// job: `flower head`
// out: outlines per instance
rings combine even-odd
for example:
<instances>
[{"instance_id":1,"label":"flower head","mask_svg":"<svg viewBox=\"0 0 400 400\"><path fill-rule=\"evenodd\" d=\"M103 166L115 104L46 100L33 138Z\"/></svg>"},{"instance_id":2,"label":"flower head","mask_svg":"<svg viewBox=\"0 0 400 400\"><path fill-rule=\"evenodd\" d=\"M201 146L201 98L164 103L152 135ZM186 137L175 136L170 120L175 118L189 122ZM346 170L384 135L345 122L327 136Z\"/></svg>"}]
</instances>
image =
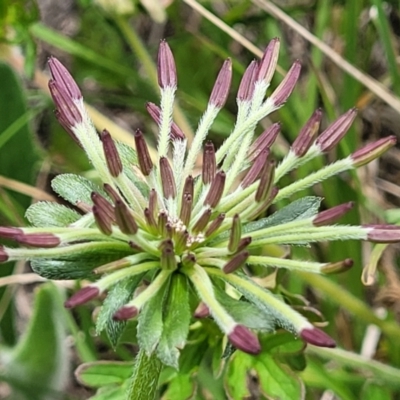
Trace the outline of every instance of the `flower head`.
<instances>
[{"instance_id":1,"label":"flower head","mask_svg":"<svg viewBox=\"0 0 400 400\"><path fill-rule=\"evenodd\" d=\"M98 329L132 318L138 318L138 340L148 353L155 351L166 364L177 365L178 350L185 342L190 322L189 297L197 294L199 307L193 311L197 318L212 317L235 348L255 355L262 351L253 325L228 305L234 302L265 317L272 326L283 327L312 345L333 347L334 341L273 293L255 282L250 273L252 266L282 268L322 273L343 271L351 267L352 260L330 263L285 259L260 254L259 249L268 244L307 244L318 241L353 239L389 242L400 241L400 228L389 226L350 226L332 225L353 206L350 202L319 213L320 197L306 197L295 201L266 218L261 218L272 204L329 177L365 164L395 144L395 138L383 139L284 187L279 186L282 176L334 147L348 130L356 115L355 110L350 110L333 123L315 140L321 119L321 111L317 110L308 121L285 158L278 164L272 159L270 149L280 129L279 124L274 124L255 140L255 130L259 121L283 105L292 91L300 74L300 64L296 62L276 90L267 99L265 95L278 59L279 40L275 39L267 47L262 61L250 63L241 82L237 98L238 114L234 130L218 150L205 139L218 113L225 103L230 89L232 71L230 59L223 64L190 149L182 131L172 119L173 102L177 84L176 66L169 45L162 40L158 57L158 78L161 95L161 107L148 103L147 109L159 127L157 159L152 159L142 131L134 132L136 150L116 142L106 130L98 135L86 113L80 91L67 70L54 57L49 60L51 76L49 87L57 108L56 115L61 124L86 152L102 183L97 185L81 177L68 174L55 177L52 188L80 211L57 204L39 202L29 208L27 216L33 226L25 228L0 227L0 237L14 241L19 247L0 246L0 262L29 258L35 271L48 278L88 278L93 282L74 294L65 304L69 308L85 303L104 293L109 293L99 317ZM203 166L199 176L194 173L195 162L202 152Z\"/></svg>"}]
</instances>

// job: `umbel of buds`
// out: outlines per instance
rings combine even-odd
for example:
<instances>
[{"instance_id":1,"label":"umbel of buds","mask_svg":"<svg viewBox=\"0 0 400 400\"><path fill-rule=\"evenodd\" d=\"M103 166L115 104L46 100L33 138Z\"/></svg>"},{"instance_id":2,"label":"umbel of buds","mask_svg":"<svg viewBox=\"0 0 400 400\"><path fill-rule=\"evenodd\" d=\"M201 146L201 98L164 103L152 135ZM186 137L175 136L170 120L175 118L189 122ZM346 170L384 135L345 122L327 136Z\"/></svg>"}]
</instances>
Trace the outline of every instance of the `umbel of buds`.
<instances>
[{"instance_id":1,"label":"umbel of buds","mask_svg":"<svg viewBox=\"0 0 400 400\"><path fill-rule=\"evenodd\" d=\"M242 79L237 96L238 115L232 133L217 150L211 141L204 143L211 126L229 95L233 66L229 59L223 63L191 146L187 146L185 135L172 118L174 97L177 87L177 74L173 56L167 42L161 41L158 57L158 79L161 96L160 106L149 103L146 108L159 128L157 158L151 158L144 134L138 130L134 133L136 150L115 141L108 131L97 133L86 112L80 90L64 66L56 58L50 58L50 91L56 106L56 118L86 153L98 175L99 185L72 174L59 175L52 182L54 191L76 208L42 201L33 205L26 212L32 227L0 227L0 237L15 243L12 247L0 246L0 262L28 259L36 272L47 278L62 279L87 278L92 282L76 292L64 305L70 308L83 304L104 294L108 295L98 318L98 329L116 329L124 320L138 318L137 334L139 345L149 354L155 352L165 364L177 366L179 350L185 343L193 315L198 318L212 318L235 348L254 355L261 351L256 329L261 327L247 316L254 315L268 322L264 331L282 327L313 346L335 347L335 341L277 296L257 283L252 277L253 266L264 268L280 268L326 274L347 270L353 263L348 259L333 264L263 255L259 250L267 244L304 245L319 241L355 239L386 243L400 241L400 228L388 225L347 226L335 224L352 206L350 202L319 213L321 198L304 196L267 217L263 217L271 205L332 176L368 163L395 144L394 136L382 139L285 186L280 185L282 177L297 167L334 148L349 128L356 116L356 110L350 109L318 135L322 114L319 109L310 117L284 159L277 164L272 158L270 148L277 136L281 125L274 124L255 139L255 130L260 120L282 106L293 90L300 74L300 64L296 61L278 87L266 98L266 93L277 63L279 40L274 38L267 47L262 60L251 62ZM201 175L194 174L195 163L204 147ZM193 296L197 296L198 309L189 309ZM247 310L243 313L228 305L234 303Z\"/></svg>"}]
</instances>

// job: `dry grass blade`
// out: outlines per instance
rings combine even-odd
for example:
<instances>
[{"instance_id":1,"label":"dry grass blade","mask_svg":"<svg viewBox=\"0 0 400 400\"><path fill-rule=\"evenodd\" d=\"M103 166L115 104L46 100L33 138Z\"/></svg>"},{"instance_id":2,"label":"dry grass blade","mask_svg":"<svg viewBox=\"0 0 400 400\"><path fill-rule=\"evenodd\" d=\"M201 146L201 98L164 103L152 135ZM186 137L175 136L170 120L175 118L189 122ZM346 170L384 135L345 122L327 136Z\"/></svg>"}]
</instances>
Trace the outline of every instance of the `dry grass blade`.
<instances>
[{"instance_id":1,"label":"dry grass blade","mask_svg":"<svg viewBox=\"0 0 400 400\"><path fill-rule=\"evenodd\" d=\"M47 201L56 201L55 197L47 193L42 190L27 184L11 179L5 177L0 175L0 187L4 187L33 198L33 199Z\"/></svg>"},{"instance_id":2,"label":"dry grass blade","mask_svg":"<svg viewBox=\"0 0 400 400\"><path fill-rule=\"evenodd\" d=\"M271 2L267 0L253 0L253 3L257 5L265 11L286 24L315 46L336 64L340 68L362 84L374 94L385 102L396 111L400 114L400 99L392 94L388 89L379 82L355 67L339 55L334 50L319 39L302 26Z\"/></svg>"}]
</instances>

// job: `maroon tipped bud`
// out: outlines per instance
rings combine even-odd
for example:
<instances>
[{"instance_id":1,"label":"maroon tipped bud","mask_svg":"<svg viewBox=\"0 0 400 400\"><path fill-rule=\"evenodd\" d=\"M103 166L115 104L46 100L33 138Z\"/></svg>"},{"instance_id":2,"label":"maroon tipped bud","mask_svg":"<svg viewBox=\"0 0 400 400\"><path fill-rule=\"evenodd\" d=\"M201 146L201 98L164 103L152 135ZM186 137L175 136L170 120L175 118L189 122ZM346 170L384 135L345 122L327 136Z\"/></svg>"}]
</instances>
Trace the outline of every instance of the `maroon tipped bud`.
<instances>
[{"instance_id":1,"label":"maroon tipped bud","mask_svg":"<svg viewBox=\"0 0 400 400\"><path fill-rule=\"evenodd\" d=\"M366 225L362 226L370 229L367 234L367 240L378 243L389 243L400 242L400 227L395 225Z\"/></svg>"},{"instance_id":2,"label":"maroon tipped bud","mask_svg":"<svg viewBox=\"0 0 400 400\"><path fill-rule=\"evenodd\" d=\"M192 176L190 174L185 180L184 186L183 189L183 193L189 194L193 199L194 191L194 180Z\"/></svg>"},{"instance_id":3,"label":"maroon tipped bud","mask_svg":"<svg viewBox=\"0 0 400 400\"><path fill-rule=\"evenodd\" d=\"M218 108L222 108L226 101L228 96L232 78L232 63L231 59L227 59L222 66L215 83L211 94L209 102L213 105Z\"/></svg>"},{"instance_id":4,"label":"maroon tipped bud","mask_svg":"<svg viewBox=\"0 0 400 400\"><path fill-rule=\"evenodd\" d=\"M235 214L232 221L232 225L230 235L228 246L229 253L233 253L237 251L237 249L239 242L241 238L241 223L240 218L238 214Z\"/></svg>"},{"instance_id":5,"label":"maroon tipped bud","mask_svg":"<svg viewBox=\"0 0 400 400\"><path fill-rule=\"evenodd\" d=\"M70 123L65 119L64 114L62 114L59 110L55 109L54 114L60 124L64 129L70 136L79 146L79 147L83 148L82 145L77 137L72 130L71 127Z\"/></svg>"},{"instance_id":6,"label":"maroon tipped bud","mask_svg":"<svg viewBox=\"0 0 400 400\"><path fill-rule=\"evenodd\" d=\"M321 330L317 328L313 327L314 328L309 328L303 329L300 333L300 337L306 342L313 345L321 347L328 347L332 348L336 347L336 344L334 340L324 332Z\"/></svg>"},{"instance_id":7,"label":"maroon tipped bud","mask_svg":"<svg viewBox=\"0 0 400 400\"><path fill-rule=\"evenodd\" d=\"M91 198L93 202L93 203L97 208L99 212L107 216L107 218L111 221L115 221L114 212L114 208L103 196L96 192L92 192L91 194Z\"/></svg>"},{"instance_id":8,"label":"maroon tipped bud","mask_svg":"<svg viewBox=\"0 0 400 400\"><path fill-rule=\"evenodd\" d=\"M165 246L162 250L160 261L161 263L161 268L168 270L174 270L177 268L177 264L174 251L172 246Z\"/></svg>"},{"instance_id":9,"label":"maroon tipped bud","mask_svg":"<svg viewBox=\"0 0 400 400\"><path fill-rule=\"evenodd\" d=\"M186 267L191 267L196 263L196 259L194 254L192 253L186 253L182 258L182 264Z\"/></svg>"},{"instance_id":10,"label":"maroon tipped bud","mask_svg":"<svg viewBox=\"0 0 400 400\"><path fill-rule=\"evenodd\" d=\"M280 123L274 123L261 134L254 142L249 149L248 153L249 161L253 160L263 151L270 148L275 141L277 137L281 127Z\"/></svg>"},{"instance_id":11,"label":"maroon tipped bud","mask_svg":"<svg viewBox=\"0 0 400 400\"><path fill-rule=\"evenodd\" d=\"M8 239L13 239L17 236L23 234L23 230L19 228L11 227L0 227L0 237Z\"/></svg>"},{"instance_id":12,"label":"maroon tipped bud","mask_svg":"<svg viewBox=\"0 0 400 400\"><path fill-rule=\"evenodd\" d=\"M118 321L123 321L134 318L138 315L139 311L136 307L132 306L124 306L118 310L113 316L113 320Z\"/></svg>"},{"instance_id":13,"label":"maroon tipped bud","mask_svg":"<svg viewBox=\"0 0 400 400\"><path fill-rule=\"evenodd\" d=\"M364 165L379 157L388 150L396 144L397 140L396 136L392 135L381 139L372 143L371 143L356 151L351 155L353 162L353 167L359 167Z\"/></svg>"},{"instance_id":14,"label":"maroon tipped bud","mask_svg":"<svg viewBox=\"0 0 400 400\"><path fill-rule=\"evenodd\" d=\"M138 227L136 223L135 219L126 205L120 200L118 200L115 205L115 216L116 222L120 229L122 233L129 235L133 235L137 233Z\"/></svg>"},{"instance_id":15,"label":"maroon tipped bud","mask_svg":"<svg viewBox=\"0 0 400 400\"><path fill-rule=\"evenodd\" d=\"M161 40L158 55L157 72L158 70L158 83L161 88L172 87L177 87L177 76L176 67L173 55L169 46L165 40Z\"/></svg>"},{"instance_id":16,"label":"maroon tipped bud","mask_svg":"<svg viewBox=\"0 0 400 400\"><path fill-rule=\"evenodd\" d=\"M212 182L214 178L216 171L216 162L215 151L213 143L211 141L207 141L204 151L203 156L202 175L202 179L204 184L208 184Z\"/></svg>"},{"instance_id":17,"label":"maroon tipped bud","mask_svg":"<svg viewBox=\"0 0 400 400\"><path fill-rule=\"evenodd\" d=\"M260 215L267 210L267 209L272 203L275 198L279 192L279 188L275 186L271 190L270 194L265 200L261 201L257 207L251 212L247 218L249 220L254 220Z\"/></svg>"},{"instance_id":18,"label":"maroon tipped bud","mask_svg":"<svg viewBox=\"0 0 400 400\"><path fill-rule=\"evenodd\" d=\"M151 212L149 208L145 208L144 210L144 214L146 221L146 222L150 227L155 228L157 227L157 223L154 216L154 213Z\"/></svg>"},{"instance_id":19,"label":"maroon tipped bud","mask_svg":"<svg viewBox=\"0 0 400 400\"><path fill-rule=\"evenodd\" d=\"M257 157L241 183L241 188L246 188L256 181L258 179L270 153L269 150L263 150Z\"/></svg>"},{"instance_id":20,"label":"maroon tipped bud","mask_svg":"<svg viewBox=\"0 0 400 400\"><path fill-rule=\"evenodd\" d=\"M103 186L106 193L110 196L114 203L119 200L121 200L121 198L117 191L110 185L107 183L106 182ZM112 209L111 210L112 212Z\"/></svg>"},{"instance_id":21,"label":"maroon tipped bud","mask_svg":"<svg viewBox=\"0 0 400 400\"><path fill-rule=\"evenodd\" d=\"M112 231L112 221L110 217L102 210L97 206L96 205L92 207L92 209L93 215L97 226L102 233L106 235L111 235Z\"/></svg>"},{"instance_id":22,"label":"maroon tipped bud","mask_svg":"<svg viewBox=\"0 0 400 400\"><path fill-rule=\"evenodd\" d=\"M334 223L354 207L354 202L349 202L342 204L321 212L317 214L313 220L313 226L320 226L332 224Z\"/></svg>"},{"instance_id":23,"label":"maroon tipped bud","mask_svg":"<svg viewBox=\"0 0 400 400\"><path fill-rule=\"evenodd\" d=\"M242 351L246 353L252 354L256 355L260 353L261 349L260 344L256 335L243 325L238 324L228 336L229 341L233 344L233 346Z\"/></svg>"},{"instance_id":24,"label":"maroon tipped bud","mask_svg":"<svg viewBox=\"0 0 400 400\"><path fill-rule=\"evenodd\" d=\"M155 189L154 188L150 190L149 197L149 208L148 206L149 211L154 219L155 219L156 213L158 209L157 204L157 193Z\"/></svg>"},{"instance_id":25,"label":"maroon tipped bud","mask_svg":"<svg viewBox=\"0 0 400 400\"><path fill-rule=\"evenodd\" d=\"M122 171L123 167L117 148L113 139L108 131L104 129L100 136L103 146L104 154L106 159L107 165L111 175L114 177L118 177Z\"/></svg>"},{"instance_id":26,"label":"maroon tipped bud","mask_svg":"<svg viewBox=\"0 0 400 400\"><path fill-rule=\"evenodd\" d=\"M176 194L176 188L175 181L172 169L168 160L166 157L161 157L159 163L160 161L160 170L162 187L164 196L166 199L171 198L175 198Z\"/></svg>"},{"instance_id":27,"label":"maroon tipped bud","mask_svg":"<svg viewBox=\"0 0 400 400\"><path fill-rule=\"evenodd\" d=\"M82 122L82 115L75 102L68 93L63 90L58 84L58 83L51 79L48 83L49 89L54 102L58 110L59 116L63 122L63 126L67 127L70 132L71 128Z\"/></svg>"},{"instance_id":28,"label":"maroon tipped bud","mask_svg":"<svg viewBox=\"0 0 400 400\"><path fill-rule=\"evenodd\" d=\"M231 273L244 266L244 265L246 261L249 256L249 252L248 251L244 251L235 255L231 260L227 262L223 268L223 272L227 274Z\"/></svg>"},{"instance_id":29,"label":"maroon tipped bud","mask_svg":"<svg viewBox=\"0 0 400 400\"><path fill-rule=\"evenodd\" d=\"M32 233L30 234L21 234L15 237L16 241L21 244L34 247L51 248L57 247L62 241L56 236L50 233Z\"/></svg>"},{"instance_id":30,"label":"maroon tipped bud","mask_svg":"<svg viewBox=\"0 0 400 400\"><path fill-rule=\"evenodd\" d=\"M354 108L352 108L338 118L338 119L328 126L328 128L323 131L317 139L316 142L322 152L327 152L334 148L347 132L354 120L357 114L357 110Z\"/></svg>"},{"instance_id":31,"label":"maroon tipped bud","mask_svg":"<svg viewBox=\"0 0 400 400\"><path fill-rule=\"evenodd\" d=\"M157 222L158 229L161 235L164 236L166 235L166 225L168 221L168 217L165 211L161 211L158 216L158 224Z\"/></svg>"},{"instance_id":32,"label":"maroon tipped bud","mask_svg":"<svg viewBox=\"0 0 400 400\"><path fill-rule=\"evenodd\" d=\"M61 64L59 60L51 56L48 61L48 65L53 79L56 81L58 86L64 91L73 99L78 99L83 98L79 88L74 80L66 68Z\"/></svg>"},{"instance_id":33,"label":"maroon tipped bud","mask_svg":"<svg viewBox=\"0 0 400 400\"><path fill-rule=\"evenodd\" d=\"M272 78L276 68L279 53L280 43L279 38L273 38L269 43L265 50L262 58L259 64L258 72L256 81L264 80L268 85Z\"/></svg>"},{"instance_id":34,"label":"maroon tipped bud","mask_svg":"<svg viewBox=\"0 0 400 400\"><path fill-rule=\"evenodd\" d=\"M199 232L205 229L210 219L212 212L213 211L209 208L207 208L199 218L193 227L193 231L195 232Z\"/></svg>"},{"instance_id":35,"label":"maroon tipped bud","mask_svg":"<svg viewBox=\"0 0 400 400\"><path fill-rule=\"evenodd\" d=\"M245 237L240 240L236 251L239 252L240 252L246 248L252 241L252 237Z\"/></svg>"},{"instance_id":36,"label":"maroon tipped bud","mask_svg":"<svg viewBox=\"0 0 400 400\"><path fill-rule=\"evenodd\" d=\"M152 171L153 165L147 145L144 139L143 134L138 128L135 132L134 137L137 153L138 160L141 172L147 177Z\"/></svg>"},{"instance_id":37,"label":"maroon tipped bud","mask_svg":"<svg viewBox=\"0 0 400 400\"><path fill-rule=\"evenodd\" d=\"M99 288L95 286L88 286L81 289L77 292L71 297L67 300L66 300L64 304L66 308L72 308L86 303L96 297L99 296L100 292Z\"/></svg>"},{"instance_id":38,"label":"maroon tipped bud","mask_svg":"<svg viewBox=\"0 0 400 400\"><path fill-rule=\"evenodd\" d=\"M158 106L153 103L150 102L146 104L146 108L148 112L151 117L156 123L158 125L160 125L161 119L161 110ZM181 129L179 128L175 122L172 122L170 136L172 140L178 139L182 139L181 140L185 139L185 135Z\"/></svg>"},{"instance_id":39,"label":"maroon tipped bud","mask_svg":"<svg viewBox=\"0 0 400 400\"><path fill-rule=\"evenodd\" d=\"M207 229L205 233L206 238L207 237L211 235L216 231L217 231L222 224L225 218L225 214L223 213L221 213L213 220Z\"/></svg>"},{"instance_id":40,"label":"maroon tipped bud","mask_svg":"<svg viewBox=\"0 0 400 400\"><path fill-rule=\"evenodd\" d=\"M218 171L215 176L214 180L212 182L206 197L204 201L204 205L208 205L212 208L215 208L218 204L222 196L224 188L225 183L226 175L224 171Z\"/></svg>"},{"instance_id":41,"label":"maroon tipped bud","mask_svg":"<svg viewBox=\"0 0 400 400\"><path fill-rule=\"evenodd\" d=\"M5 250L3 246L0 246L0 263L7 262L9 258L9 257Z\"/></svg>"},{"instance_id":42,"label":"maroon tipped bud","mask_svg":"<svg viewBox=\"0 0 400 400\"><path fill-rule=\"evenodd\" d=\"M334 274L341 273L347 271L352 267L354 263L352 259L349 258L344 260L337 262L327 264L321 268L321 272L327 274Z\"/></svg>"},{"instance_id":43,"label":"maroon tipped bud","mask_svg":"<svg viewBox=\"0 0 400 400\"><path fill-rule=\"evenodd\" d=\"M284 104L292 92L295 86L300 75L301 66L300 61L296 60L280 84L275 90L271 96L271 99L275 106L275 107L279 107Z\"/></svg>"},{"instance_id":44,"label":"maroon tipped bud","mask_svg":"<svg viewBox=\"0 0 400 400\"><path fill-rule=\"evenodd\" d=\"M260 182L257 189L255 196L255 201L260 202L268 198L271 192L273 185L275 173L275 162L267 160L262 170L260 176L261 174Z\"/></svg>"},{"instance_id":45,"label":"maroon tipped bud","mask_svg":"<svg viewBox=\"0 0 400 400\"><path fill-rule=\"evenodd\" d=\"M237 97L238 101L251 101L254 91L254 85L258 72L258 62L254 59L249 65L244 73L239 86Z\"/></svg>"},{"instance_id":46,"label":"maroon tipped bud","mask_svg":"<svg viewBox=\"0 0 400 400\"><path fill-rule=\"evenodd\" d=\"M186 193L184 193L181 205L180 215L179 217L182 222L186 225L188 225L189 224L192 210L192 204L193 200L191 195Z\"/></svg>"},{"instance_id":47,"label":"maroon tipped bud","mask_svg":"<svg viewBox=\"0 0 400 400\"><path fill-rule=\"evenodd\" d=\"M322 109L317 109L312 115L305 125L302 129L294 142L291 147L291 151L299 158L305 155L311 146L319 130L320 124L322 117Z\"/></svg>"},{"instance_id":48,"label":"maroon tipped bud","mask_svg":"<svg viewBox=\"0 0 400 400\"><path fill-rule=\"evenodd\" d=\"M204 302L200 302L196 309L195 310L193 316L196 318L200 319L208 317L210 314L210 312L208 307Z\"/></svg>"}]
</instances>

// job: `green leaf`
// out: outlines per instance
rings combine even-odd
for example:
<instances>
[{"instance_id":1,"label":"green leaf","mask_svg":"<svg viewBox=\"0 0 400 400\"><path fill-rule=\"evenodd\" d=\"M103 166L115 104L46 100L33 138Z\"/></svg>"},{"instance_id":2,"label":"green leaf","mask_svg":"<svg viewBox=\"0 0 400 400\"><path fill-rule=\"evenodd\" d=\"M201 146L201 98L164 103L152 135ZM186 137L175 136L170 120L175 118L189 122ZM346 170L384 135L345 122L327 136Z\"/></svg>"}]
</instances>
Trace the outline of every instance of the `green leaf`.
<instances>
[{"instance_id":1,"label":"green leaf","mask_svg":"<svg viewBox=\"0 0 400 400\"><path fill-rule=\"evenodd\" d=\"M232 357L228 365L225 377L225 387L231 397L235 399L241 399L251 397L252 393L248 384L249 380L256 378L259 388L257 391L261 391L263 395L269 399L290 400L304 398L304 391L298 378L295 377L288 368L280 365L273 359L272 355L263 353L258 356L251 356L241 352L236 352Z\"/></svg>"},{"instance_id":2,"label":"green leaf","mask_svg":"<svg viewBox=\"0 0 400 400\"><path fill-rule=\"evenodd\" d=\"M95 192L99 193L106 198L109 199L109 197L103 189L99 186L84 177L72 174L61 174L56 177L52 180L51 185L54 191L60 195L63 199L75 205L79 202L82 202L91 206L93 203L91 199L91 193Z\"/></svg>"},{"instance_id":3,"label":"green leaf","mask_svg":"<svg viewBox=\"0 0 400 400\"><path fill-rule=\"evenodd\" d=\"M64 227L77 221L81 216L77 211L54 202L41 201L31 205L26 212L26 217L33 226L40 227Z\"/></svg>"},{"instance_id":4,"label":"green leaf","mask_svg":"<svg viewBox=\"0 0 400 400\"><path fill-rule=\"evenodd\" d=\"M64 299L57 287L51 283L46 283L37 290L35 298L33 315L23 336L16 347L8 351L0 351L0 362L10 381L15 382L21 388L25 388L28 400L54 398L54 392L61 390L66 383L68 364L68 350L66 344L66 336L65 321L62 317L63 303Z\"/></svg>"},{"instance_id":5,"label":"green leaf","mask_svg":"<svg viewBox=\"0 0 400 400\"><path fill-rule=\"evenodd\" d=\"M108 293L99 313L96 324L96 331L98 335L102 330L106 330L107 335L113 347L115 348L126 325L126 321L114 321L112 317L116 311L129 301L133 295L134 291L140 282L143 275L141 274L124 280L116 284Z\"/></svg>"},{"instance_id":6,"label":"green leaf","mask_svg":"<svg viewBox=\"0 0 400 400\"><path fill-rule=\"evenodd\" d=\"M307 196L294 201L287 206L279 210L270 216L248 224L243 227L243 233L246 233L262 229L268 227L274 226L290 222L296 220L300 220L312 217L317 214L321 204L322 198L313 196Z\"/></svg>"},{"instance_id":7,"label":"green leaf","mask_svg":"<svg viewBox=\"0 0 400 400\"><path fill-rule=\"evenodd\" d=\"M121 386L116 386L106 387L99 389L97 393L93 396L88 399L89 400L126 400L126 396L128 385L128 381L127 381Z\"/></svg>"},{"instance_id":8,"label":"green leaf","mask_svg":"<svg viewBox=\"0 0 400 400\"><path fill-rule=\"evenodd\" d=\"M131 377L133 369L133 362L101 361L96 361L94 362L86 363L79 366L75 371L75 375L78 381L83 385L94 388L97 388L114 384L122 385L125 381Z\"/></svg>"},{"instance_id":9,"label":"green leaf","mask_svg":"<svg viewBox=\"0 0 400 400\"><path fill-rule=\"evenodd\" d=\"M35 259L31 261L31 266L34 271L45 278L52 279L73 279L88 278L93 276L92 271L95 268L108 263L132 254L132 250L126 243L111 241L113 242L94 242L74 244L70 246L76 248L76 252L67 256L63 256L56 259Z\"/></svg>"},{"instance_id":10,"label":"green leaf","mask_svg":"<svg viewBox=\"0 0 400 400\"><path fill-rule=\"evenodd\" d=\"M177 273L171 277L171 281L167 304L164 315L165 315L162 335L157 348L157 354L160 360L165 364L178 369L178 361L180 353L178 349L184 346L187 338L191 316L189 305L187 277L181 274Z\"/></svg>"},{"instance_id":11,"label":"green leaf","mask_svg":"<svg viewBox=\"0 0 400 400\"><path fill-rule=\"evenodd\" d=\"M165 393L162 395L161 400L185 400L192 399L194 396L196 391L196 387L195 383L191 374L178 374L168 383L168 387Z\"/></svg>"},{"instance_id":12,"label":"green leaf","mask_svg":"<svg viewBox=\"0 0 400 400\"><path fill-rule=\"evenodd\" d=\"M269 331L273 331L275 326L275 318L268 316L264 313L260 313L260 309L251 303L248 302L243 299L234 299L218 287L214 285L214 291L217 299L222 305L237 322L246 326L249 328L253 329Z\"/></svg>"},{"instance_id":13,"label":"green leaf","mask_svg":"<svg viewBox=\"0 0 400 400\"><path fill-rule=\"evenodd\" d=\"M389 400L393 399L391 391L386 387L370 381L367 381L364 386L360 395L360 397L364 400Z\"/></svg>"},{"instance_id":14,"label":"green leaf","mask_svg":"<svg viewBox=\"0 0 400 400\"><path fill-rule=\"evenodd\" d=\"M161 338L163 327L163 307L160 305L165 304L165 296L167 295L169 284L169 279L161 288L145 305L143 309L139 314L137 332L138 341L140 348L144 350L149 357L155 349Z\"/></svg>"}]
</instances>

